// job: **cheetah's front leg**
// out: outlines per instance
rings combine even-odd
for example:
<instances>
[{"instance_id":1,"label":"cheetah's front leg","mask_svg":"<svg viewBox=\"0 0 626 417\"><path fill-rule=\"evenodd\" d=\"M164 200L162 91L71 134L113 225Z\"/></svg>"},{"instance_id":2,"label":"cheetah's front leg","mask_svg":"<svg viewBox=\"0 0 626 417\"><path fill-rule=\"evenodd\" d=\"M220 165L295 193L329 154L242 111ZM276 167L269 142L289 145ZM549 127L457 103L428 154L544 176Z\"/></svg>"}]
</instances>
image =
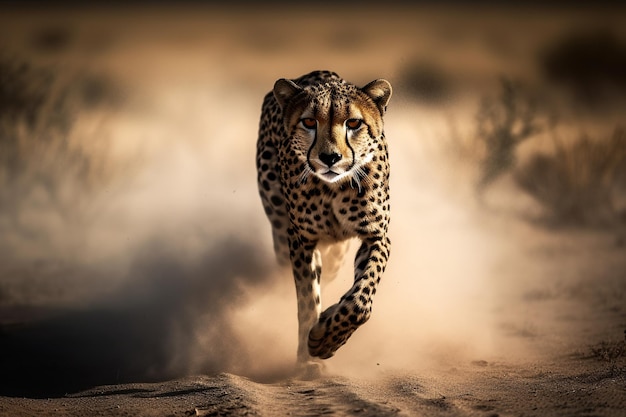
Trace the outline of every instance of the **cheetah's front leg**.
<instances>
[{"instance_id":1,"label":"cheetah's front leg","mask_svg":"<svg viewBox=\"0 0 626 417\"><path fill-rule=\"evenodd\" d=\"M354 331L368 320L371 314L373 297L376 292L376 288L385 269L389 255L390 243L387 237L374 237L364 240L357 253L355 261L355 281L351 289L342 296L340 302L326 309L321 315L317 323L312 327L308 337L308 348L310 355L326 359L333 356L336 350L344 344Z\"/></svg>"},{"instance_id":2,"label":"cheetah's front leg","mask_svg":"<svg viewBox=\"0 0 626 417\"><path fill-rule=\"evenodd\" d=\"M290 255L295 283L297 300L298 322L298 342L297 359L299 364L305 364L311 360L307 347L307 342L310 329L317 322L320 315L321 309L320 277L321 271L321 257L319 251L315 249L316 243L305 242L293 236L289 239L290 251Z\"/></svg>"}]
</instances>

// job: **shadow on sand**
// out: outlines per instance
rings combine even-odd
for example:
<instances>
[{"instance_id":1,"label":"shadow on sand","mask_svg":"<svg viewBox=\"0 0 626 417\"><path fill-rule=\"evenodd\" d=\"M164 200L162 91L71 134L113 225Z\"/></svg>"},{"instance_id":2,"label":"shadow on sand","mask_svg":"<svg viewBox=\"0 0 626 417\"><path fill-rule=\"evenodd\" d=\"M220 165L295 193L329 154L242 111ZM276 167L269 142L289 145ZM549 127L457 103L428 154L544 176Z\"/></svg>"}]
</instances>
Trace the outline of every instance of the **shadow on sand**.
<instances>
[{"instance_id":1,"label":"shadow on sand","mask_svg":"<svg viewBox=\"0 0 626 417\"><path fill-rule=\"evenodd\" d=\"M183 262L162 248L150 248L134 265L126 284L95 306L87 308L47 312L44 319L15 321L0 326L0 395L40 398L60 396L99 385L139 382L154 382L179 377L191 372L219 373L235 361L246 360L236 355L240 343L232 331L229 315L234 303L242 302L241 288L267 284L271 275L268 266L255 250L253 243L234 239L227 239L215 245L215 250L194 262ZM197 333L216 335L210 346L199 345ZM191 369L191 356L200 350L202 359L195 358ZM21 307L21 315L30 309ZM8 315L11 308L5 308Z\"/></svg>"}]
</instances>

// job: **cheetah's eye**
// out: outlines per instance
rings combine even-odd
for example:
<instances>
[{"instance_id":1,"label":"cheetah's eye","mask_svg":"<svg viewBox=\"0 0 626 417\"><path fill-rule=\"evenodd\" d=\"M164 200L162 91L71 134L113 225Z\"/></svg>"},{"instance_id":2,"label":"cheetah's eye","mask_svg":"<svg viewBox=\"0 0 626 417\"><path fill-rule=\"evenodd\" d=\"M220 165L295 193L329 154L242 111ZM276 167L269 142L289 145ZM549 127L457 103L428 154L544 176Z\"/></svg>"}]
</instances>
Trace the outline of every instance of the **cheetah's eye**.
<instances>
[{"instance_id":1,"label":"cheetah's eye","mask_svg":"<svg viewBox=\"0 0 626 417\"><path fill-rule=\"evenodd\" d=\"M346 122L346 126L350 129L354 130L359 128L361 126L362 122L362 120L360 119L348 119Z\"/></svg>"},{"instance_id":2,"label":"cheetah's eye","mask_svg":"<svg viewBox=\"0 0 626 417\"><path fill-rule=\"evenodd\" d=\"M308 129L314 129L317 127L317 123L316 119L310 118L303 118L302 120L301 118L301 122L304 127Z\"/></svg>"}]
</instances>

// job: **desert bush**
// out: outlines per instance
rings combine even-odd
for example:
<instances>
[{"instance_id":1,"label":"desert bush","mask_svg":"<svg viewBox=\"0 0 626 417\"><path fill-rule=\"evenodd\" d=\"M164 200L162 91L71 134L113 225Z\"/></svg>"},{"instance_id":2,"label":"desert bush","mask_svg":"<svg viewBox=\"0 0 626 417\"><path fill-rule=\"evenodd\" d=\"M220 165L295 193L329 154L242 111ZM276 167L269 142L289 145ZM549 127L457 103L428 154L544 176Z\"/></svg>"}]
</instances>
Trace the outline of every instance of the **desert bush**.
<instances>
[{"instance_id":1,"label":"desert bush","mask_svg":"<svg viewBox=\"0 0 626 417\"><path fill-rule=\"evenodd\" d=\"M552 218L560 223L571 224L603 224L614 221L618 215L614 202L618 193L624 192L626 176L626 132L622 129L616 129L612 135L606 138L594 140L587 136L583 136L568 145L555 138L554 154L535 154L522 166L516 170L514 177L518 185L548 210Z\"/></svg>"},{"instance_id":2,"label":"desert bush","mask_svg":"<svg viewBox=\"0 0 626 417\"><path fill-rule=\"evenodd\" d=\"M539 132L540 128L536 120L536 108L532 100L522 94L520 87L507 78L502 77L500 81L501 92L498 98L484 97L476 117L477 122L476 139L483 149L483 153L480 176L476 190L481 194L490 184L503 174L514 167L516 159L515 153L518 145Z\"/></svg>"},{"instance_id":3,"label":"desert bush","mask_svg":"<svg viewBox=\"0 0 626 417\"><path fill-rule=\"evenodd\" d=\"M83 111L111 102L119 97L112 82L97 75L80 73L59 75L53 68L38 67L15 57L0 56L0 212L6 215L16 214L26 204L35 203L62 211L76 202L76 198L101 185L109 177L109 166L106 155L107 145L103 138L76 138L72 130L76 120Z\"/></svg>"},{"instance_id":4,"label":"desert bush","mask_svg":"<svg viewBox=\"0 0 626 417\"><path fill-rule=\"evenodd\" d=\"M626 340L620 340L621 341L602 341L594 346L590 346L590 351L586 357L596 359L600 361L608 363L610 366L610 376L613 377L625 374L626 370L623 359L626 358ZM625 332L625 339L626 339L626 330Z\"/></svg>"},{"instance_id":5,"label":"desert bush","mask_svg":"<svg viewBox=\"0 0 626 417\"><path fill-rule=\"evenodd\" d=\"M590 347L591 352L591 356L600 360L608 362L613 362L617 359L621 357L626 357L626 340L621 340L616 342L603 341L596 345Z\"/></svg>"}]
</instances>

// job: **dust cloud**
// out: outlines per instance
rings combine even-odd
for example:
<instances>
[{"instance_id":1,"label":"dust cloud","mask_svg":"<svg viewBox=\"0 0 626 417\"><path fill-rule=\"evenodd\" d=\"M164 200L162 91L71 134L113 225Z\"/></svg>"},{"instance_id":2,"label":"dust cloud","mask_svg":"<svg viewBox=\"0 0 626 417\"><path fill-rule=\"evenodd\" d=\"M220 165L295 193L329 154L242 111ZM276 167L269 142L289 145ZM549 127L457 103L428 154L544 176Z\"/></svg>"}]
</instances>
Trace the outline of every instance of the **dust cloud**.
<instances>
[{"instance_id":1,"label":"dust cloud","mask_svg":"<svg viewBox=\"0 0 626 417\"><path fill-rule=\"evenodd\" d=\"M366 27L340 25L332 18L323 22L327 37L311 36L307 30L321 27L314 14L307 19L286 21L267 10L258 11L272 23L266 26L252 15L242 14L234 24L229 9L142 14L140 10L44 14L16 9L3 27L14 35L2 49L25 52L26 59L47 68L97 70L120 82L123 101L70 110L71 126L60 134L59 147L28 141L14 156L24 159L20 169L2 177L0 224L0 364L3 376L0 395L54 396L96 385L168 379L188 374L230 372L264 381L289 375L296 349L296 304L290 274L276 266L271 249L271 233L256 192L255 143L262 98L277 78L297 76L314 69L329 68L359 85L383 76L395 87L386 122L392 169L392 258L375 299L373 316L326 365L331 373L375 376L382 372L412 369L451 368L463 362L491 360L504 352L525 356L524 345L513 348L501 333L504 316L525 324L525 312L508 297L526 277L515 273L513 285L501 281L515 268L524 267L528 253L516 258L520 242L536 238L519 218L487 213L472 191L477 173L449 155L450 135L468 135L474 130L475 90L493 87L494 73L526 71L533 43L564 25L561 17L532 20L539 28L523 42L513 36L495 39L502 29L497 14L484 17L485 29L458 25L463 18L426 9L411 15L395 9L387 12L392 30L374 37ZM331 306L352 283L349 261L334 282L324 283L322 304ZM513 214L532 212L537 207L509 188L506 181L495 192ZM72 167L102 167L87 185ZM403 71L414 67L436 69L413 81ZM28 126L10 131L28 137ZM374 64L370 58L372 48L380 55ZM453 72L463 60L465 73ZM367 11L363 19L374 19L375 13Z\"/></svg>"}]
</instances>

